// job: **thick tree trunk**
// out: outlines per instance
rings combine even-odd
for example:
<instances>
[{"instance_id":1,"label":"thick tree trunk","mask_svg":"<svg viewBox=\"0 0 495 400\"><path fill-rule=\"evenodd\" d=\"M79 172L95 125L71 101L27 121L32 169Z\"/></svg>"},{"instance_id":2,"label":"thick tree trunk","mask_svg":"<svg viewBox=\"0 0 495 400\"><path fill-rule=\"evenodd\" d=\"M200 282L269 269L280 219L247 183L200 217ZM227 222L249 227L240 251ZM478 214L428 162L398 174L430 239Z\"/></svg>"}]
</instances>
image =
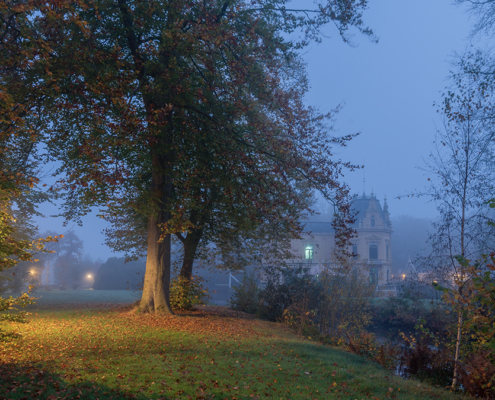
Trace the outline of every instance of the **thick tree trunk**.
<instances>
[{"instance_id":1,"label":"thick tree trunk","mask_svg":"<svg viewBox=\"0 0 495 400\"><path fill-rule=\"evenodd\" d=\"M171 174L173 161L173 153L171 149L173 127L171 112L167 111L169 104L165 99L170 98L171 94L161 91L156 98L149 95L148 80L146 73L144 60L139 49L140 44L139 36L136 32L136 27L132 10L126 0L117 0L123 25L126 30L127 45L134 60L135 70L138 74L144 102L148 114L148 118L151 126L155 126L158 118L167 118L166 123L161 126L162 131L156 131L157 135L149 145L152 167L151 172L152 176L150 192L151 196L151 206L154 207L148 218L147 256L145 277L142 296L139 307L140 312L163 314L173 314L170 304L171 238L169 234L162 238L161 226L171 219L170 213L167 209L171 198L173 185ZM167 69L169 56L162 53L162 64L165 71ZM159 117L155 112L161 110ZM175 21L171 17L168 21Z\"/></svg>"},{"instance_id":2,"label":"thick tree trunk","mask_svg":"<svg viewBox=\"0 0 495 400\"><path fill-rule=\"evenodd\" d=\"M169 315L173 314L170 305L170 266L171 244L170 235L166 235L164 239L160 241L161 230L158 224L159 219L150 216L148 223L148 229L147 256L145 277L142 296L139 307L141 312Z\"/></svg>"},{"instance_id":3,"label":"thick tree trunk","mask_svg":"<svg viewBox=\"0 0 495 400\"><path fill-rule=\"evenodd\" d=\"M166 152L158 153L152 154L152 171L151 196L154 201L155 208L148 218L147 256L145 277L142 296L139 307L140 312L167 315L173 314L170 305L170 282L171 260L171 237L169 233L162 238L162 225L170 220L171 216L167 208L172 192L172 184L170 176L167 172L167 164L163 155Z\"/></svg>"}]
</instances>

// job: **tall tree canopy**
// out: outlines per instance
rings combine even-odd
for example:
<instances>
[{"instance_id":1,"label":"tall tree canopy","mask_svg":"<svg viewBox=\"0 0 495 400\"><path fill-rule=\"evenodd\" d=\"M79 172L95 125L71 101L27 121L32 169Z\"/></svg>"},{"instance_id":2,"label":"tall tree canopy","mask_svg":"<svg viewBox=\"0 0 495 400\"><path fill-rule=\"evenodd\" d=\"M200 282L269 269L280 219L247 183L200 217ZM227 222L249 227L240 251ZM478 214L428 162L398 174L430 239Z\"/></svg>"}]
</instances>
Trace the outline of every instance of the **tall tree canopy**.
<instances>
[{"instance_id":1,"label":"tall tree canopy","mask_svg":"<svg viewBox=\"0 0 495 400\"><path fill-rule=\"evenodd\" d=\"M140 309L145 312L170 313L168 290L170 275L170 234L197 230L202 225L194 220L194 213L212 207L255 220L280 218L280 210L286 210L293 231L298 229L292 210L304 206L297 188L303 182L309 189L318 190L338 207L336 226L343 230L349 220L348 190L340 181L343 168L353 166L333 159L332 148L346 143L351 137L335 138L328 134L327 124L330 117L304 105L303 98L307 88L303 65L296 51L312 40L319 40L321 27L333 21L345 41L351 26L372 37L372 32L364 26L361 17L368 1L331 0L316 3L312 10L291 10L283 0L136 1L130 0L62 0L57 2L34 4L31 13L19 20L31 28L21 35L44 41L48 56L37 57L21 76L25 94L42 86L48 94L38 96L36 117L40 120L50 160L62 162L58 172L62 177L55 188L63 191L65 200L64 216L77 219L95 206L102 208L102 216L109 218L130 209L134 218L142 218L147 224L147 267ZM301 31L301 40L285 40L283 34ZM16 79L4 75L1 79L11 86ZM36 106L27 102L28 110Z\"/></svg>"}]
</instances>

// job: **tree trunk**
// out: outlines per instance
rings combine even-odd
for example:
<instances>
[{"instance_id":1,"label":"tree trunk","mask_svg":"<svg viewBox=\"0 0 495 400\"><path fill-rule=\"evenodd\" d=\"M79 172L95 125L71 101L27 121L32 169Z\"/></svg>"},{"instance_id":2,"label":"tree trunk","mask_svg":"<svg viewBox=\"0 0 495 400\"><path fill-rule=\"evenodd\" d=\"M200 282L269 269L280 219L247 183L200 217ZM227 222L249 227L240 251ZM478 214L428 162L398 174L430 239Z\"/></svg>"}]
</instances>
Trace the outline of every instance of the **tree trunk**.
<instances>
[{"instance_id":1,"label":"tree trunk","mask_svg":"<svg viewBox=\"0 0 495 400\"><path fill-rule=\"evenodd\" d=\"M452 390L456 390L455 389L457 385L457 375L458 375L457 371L459 359L460 346L462 334L462 313L460 309L459 311L457 333L456 348L454 364L454 372L453 377Z\"/></svg>"},{"instance_id":2,"label":"tree trunk","mask_svg":"<svg viewBox=\"0 0 495 400\"><path fill-rule=\"evenodd\" d=\"M145 277L142 296L139 307L140 311L144 313L151 313L167 315L173 315L170 305L170 269L171 241L170 235L166 235L161 242L160 240L161 230L158 224L159 219L149 216L148 225L147 257L146 266Z\"/></svg>"},{"instance_id":3,"label":"tree trunk","mask_svg":"<svg viewBox=\"0 0 495 400\"><path fill-rule=\"evenodd\" d=\"M464 150L466 158L465 160L463 182L463 190L461 206L461 256L465 258L465 235L467 195L467 191L469 178L469 160L470 142L469 129L468 131L468 138L467 145ZM460 353L460 347L462 335L462 295L464 283L464 271L462 266L461 268L461 273L458 290L459 294L459 310L457 331L456 348L454 363L454 368L452 390L455 390L457 385L458 368Z\"/></svg>"},{"instance_id":4,"label":"tree trunk","mask_svg":"<svg viewBox=\"0 0 495 400\"><path fill-rule=\"evenodd\" d=\"M169 211L167 211L167 205L172 192L172 184L170 175L167 172L167 164L162 153L152 154L152 172L151 193L155 208L148 219L147 255L145 276L142 296L139 307L139 311L146 313L152 313L166 315L173 315L170 305L170 282L171 260L171 235L168 234L161 238L162 229L162 225L170 220L171 216Z\"/></svg>"},{"instance_id":5,"label":"tree trunk","mask_svg":"<svg viewBox=\"0 0 495 400\"><path fill-rule=\"evenodd\" d=\"M196 253L197 248L202 237L203 229L199 228L194 230L186 235L183 241L184 249L184 255L180 276L184 278L188 281L191 281L194 260Z\"/></svg>"}]
</instances>

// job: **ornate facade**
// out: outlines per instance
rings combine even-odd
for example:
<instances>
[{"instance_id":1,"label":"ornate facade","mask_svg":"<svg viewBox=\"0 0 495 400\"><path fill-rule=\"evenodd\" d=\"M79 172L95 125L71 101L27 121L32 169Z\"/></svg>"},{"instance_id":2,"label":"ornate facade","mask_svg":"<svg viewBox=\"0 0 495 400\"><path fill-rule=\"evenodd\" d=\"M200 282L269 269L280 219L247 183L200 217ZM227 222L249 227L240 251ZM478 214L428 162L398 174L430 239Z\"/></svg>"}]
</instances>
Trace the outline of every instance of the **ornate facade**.
<instances>
[{"instance_id":1,"label":"ornate facade","mask_svg":"<svg viewBox=\"0 0 495 400\"><path fill-rule=\"evenodd\" d=\"M363 195L354 199L352 208L357 212L356 220L354 227L357 232L357 237L352 239L352 252L355 256L356 263L362 267L362 271L369 276L370 282L376 285L385 285L392 279L391 237L392 229L387 203L385 198L383 208L373 192L370 196ZM330 222L307 222L304 230L310 233L301 240L295 240L292 244L295 253L311 266L314 274L318 273L321 268L332 263L332 255L335 245L335 233Z\"/></svg>"}]
</instances>

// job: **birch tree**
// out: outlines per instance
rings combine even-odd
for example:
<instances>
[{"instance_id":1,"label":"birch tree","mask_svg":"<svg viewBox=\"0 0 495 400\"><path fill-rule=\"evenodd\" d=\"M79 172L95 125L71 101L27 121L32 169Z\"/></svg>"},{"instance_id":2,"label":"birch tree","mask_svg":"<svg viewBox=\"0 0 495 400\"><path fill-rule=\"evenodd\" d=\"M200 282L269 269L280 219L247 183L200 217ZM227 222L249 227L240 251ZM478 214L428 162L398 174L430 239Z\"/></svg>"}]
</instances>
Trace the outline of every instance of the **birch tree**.
<instances>
[{"instance_id":1,"label":"birch tree","mask_svg":"<svg viewBox=\"0 0 495 400\"><path fill-rule=\"evenodd\" d=\"M462 68L451 76L453 84L445 96L440 111L444 119L444 129L438 132L435 141L435 151L431 153L427 163L427 171L432 183L428 193L436 204L440 217L433 225L435 233L428 238L432 248L432 254L422 260L424 270L430 274L430 279L447 290L446 294L458 313L457 334L455 346L453 388L457 386L457 369L459 361L462 337L464 292L472 277L458 260L477 258L482 252L486 252L495 235L494 227L490 222L490 209L487 203L495 191L494 154L494 145L495 131L491 122L494 109L494 86L483 81L478 74L472 72L473 68Z\"/></svg>"}]
</instances>

